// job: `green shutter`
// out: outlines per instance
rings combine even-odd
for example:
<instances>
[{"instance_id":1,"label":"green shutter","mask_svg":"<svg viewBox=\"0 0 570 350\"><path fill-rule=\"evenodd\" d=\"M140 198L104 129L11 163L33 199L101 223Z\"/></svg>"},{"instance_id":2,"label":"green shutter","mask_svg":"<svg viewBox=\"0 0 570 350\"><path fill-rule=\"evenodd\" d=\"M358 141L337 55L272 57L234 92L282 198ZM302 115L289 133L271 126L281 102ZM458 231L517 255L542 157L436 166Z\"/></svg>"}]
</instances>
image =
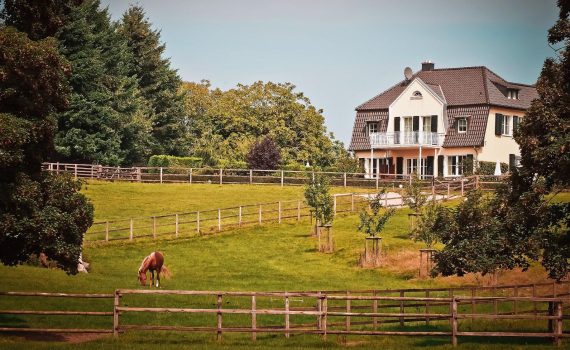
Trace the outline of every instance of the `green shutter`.
<instances>
[{"instance_id":1,"label":"green shutter","mask_svg":"<svg viewBox=\"0 0 570 350\"><path fill-rule=\"evenodd\" d=\"M495 135L499 136L502 135L503 125L504 118L502 114L497 113L495 117Z\"/></svg>"},{"instance_id":2,"label":"green shutter","mask_svg":"<svg viewBox=\"0 0 570 350\"><path fill-rule=\"evenodd\" d=\"M443 155L439 155L438 158L438 175L439 177L443 177L444 173L444 157Z\"/></svg>"},{"instance_id":3,"label":"green shutter","mask_svg":"<svg viewBox=\"0 0 570 350\"><path fill-rule=\"evenodd\" d=\"M473 175L474 165L474 161L473 163L474 158L472 154L468 154L467 156L466 154L466 165L470 167L470 169L468 169L464 168L464 175L470 176L468 175Z\"/></svg>"},{"instance_id":4,"label":"green shutter","mask_svg":"<svg viewBox=\"0 0 570 350\"><path fill-rule=\"evenodd\" d=\"M438 116L436 115L432 115L431 118L431 132L437 132L438 130L437 131L438 120Z\"/></svg>"},{"instance_id":5,"label":"green shutter","mask_svg":"<svg viewBox=\"0 0 570 350\"><path fill-rule=\"evenodd\" d=\"M397 157L396 160L396 174L403 174L403 157Z\"/></svg>"},{"instance_id":6,"label":"green shutter","mask_svg":"<svg viewBox=\"0 0 570 350\"><path fill-rule=\"evenodd\" d=\"M394 132L399 132L400 130L400 117L395 117L394 120Z\"/></svg>"},{"instance_id":7,"label":"green shutter","mask_svg":"<svg viewBox=\"0 0 570 350\"><path fill-rule=\"evenodd\" d=\"M413 116L413 131L419 131L419 116Z\"/></svg>"}]
</instances>

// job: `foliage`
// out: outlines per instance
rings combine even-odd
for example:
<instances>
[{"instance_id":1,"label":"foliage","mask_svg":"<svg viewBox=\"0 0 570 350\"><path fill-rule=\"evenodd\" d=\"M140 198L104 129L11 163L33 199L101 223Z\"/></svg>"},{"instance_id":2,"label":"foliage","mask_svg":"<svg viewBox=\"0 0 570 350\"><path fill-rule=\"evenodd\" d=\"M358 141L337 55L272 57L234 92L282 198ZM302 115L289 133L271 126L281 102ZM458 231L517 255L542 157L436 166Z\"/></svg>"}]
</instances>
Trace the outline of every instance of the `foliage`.
<instances>
[{"instance_id":1,"label":"foliage","mask_svg":"<svg viewBox=\"0 0 570 350\"><path fill-rule=\"evenodd\" d=\"M381 196L386 194L385 190L381 190L377 195L370 199L370 210L364 209L359 215L360 222L358 226L358 230L361 231L370 237L377 237L384 228L390 218L395 214L395 210L392 208L387 209L381 214L382 202Z\"/></svg>"},{"instance_id":2,"label":"foliage","mask_svg":"<svg viewBox=\"0 0 570 350\"><path fill-rule=\"evenodd\" d=\"M53 149L53 137L56 127L55 113L67 105L67 87L64 81L70 65L59 55L54 39L46 39L35 42L28 39L25 34L8 27L1 27L0 32L0 260L3 264L12 265L21 264L32 254L45 253L63 269L70 273L76 273L78 258L82 248L83 234L92 223L93 209L84 196L78 193L81 184L66 178L54 177L41 172L41 163Z\"/></svg>"},{"instance_id":3,"label":"foliage","mask_svg":"<svg viewBox=\"0 0 570 350\"><path fill-rule=\"evenodd\" d=\"M494 175L495 171L496 163L494 162L482 161L478 161L478 166L475 173L477 175L490 175L490 176ZM504 174L508 172L509 171L509 167L507 163L500 163L501 173Z\"/></svg>"},{"instance_id":4,"label":"foliage","mask_svg":"<svg viewBox=\"0 0 570 350\"><path fill-rule=\"evenodd\" d=\"M4 7L0 13L0 19L4 20L6 25L14 27L20 31L27 33L29 38L33 40L40 40L52 36L68 21L70 13L73 7L78 5L85 0L45 0L41 1L35 0L3 0L0 3Z\"/></svg>"},{"instance_id":5,"label":"foliage","mask_svg":"<svg viewBox=\"0 0 570 350\"><path fill-rule=\"evenodd\" d=\"M119 36L125 41L129 53L124 62L128 69L126 74L136 78L141 95L148 105L145 116L151 123L151 146L153 154L165 154L180 155L187 154L187 150L185 136L186 122L184 107L184 96L180 89L181 85L181 80L176 71L170 67L170 59L162 57L166 46L160 41L160 31L152 29L151 24L146 18L142 7L133 5L124 13L118 28Z\"/></svg>"},{"instance_id":6,"label":"foliage","mask_svg":"<svg viewBox=\"0 0 570 350\"><path fill-rule=\"evenodd\" d=\"M348 154L340 142L335 140L326 130L322 111L315 108L304 94L295 90L295 86L289 83L256 82L251 85L238 84L236 88L225 91L211 89L208 80L200 83L185 83L182 88L187 92L186 113L189 118L189 138L192 143L191 154L203 158L205 162L214 165L222 159L233 161L245 161L252 144L263 138L268 137L275 142L281 154L281 164L305 164L308 160L311 165L322 167L334 166L339 158Z\"/></svg>"},{"instance_id":7,"label":"foliage","mask_svg":"<svg viewBox=\"0 0 570 350\"><path fill-rule=\"evenodd\" d=\"M56 138L56 149L64 160L79 162L93 162L108 165L139 163L145 162L150 152L148 135L151 125L147 117L147 108L143 97L139 92L136 79L130 76L128 65L132 59L125 40L117 34L116 26L111 23L107 10L101 10L99 0L90 0L72 10L68 22L57 32L57 37L60 42L60 51L71 63L73 73L68 82L72 89L69 109L59 115L58 132Z\"/></svg>"},{"instance_id":8,"label":"foliage","mask_svg":"<svg viewBox=\"0 0 570 350\"><path fill-rule=\"evenodd\" d=\"M411 175L412 177L411 183L406 186L404 192L404 201L407 206L416 213L419 213L422 207L427 203L428 199L426 195L422 191L422 182L415 172L414 174Z\"/></svg>"},{"instance_id":9,"label":"foliage","mask_svg":"<svg viewBox=\"0 0 570 350\"><path fill-rule=\"evenodd\" d=\"M149 158L148 165L150 167L161 167L184 168L194 168L202 166L202 159L197 157L180 157L165 155L154 155Z\"/></svg>"},{"instance_id":10,"label":"foliage","mask_svg":"<svg viewBox=\"0 0 570 350\"><path fill-rule=\"evenodd\" d=\"M277 169L281 159L279 150L277 145L269 138L267 137L253 144L247 156L247 162L250 169L259 169L263 170L272 169Z\"/></svg>"},{"instance_id":11,"label":"foliage","mask_svg":"<svg viewBox=\"0 0 570 350\"><path fill-rule=\"evenodd\" d=\"M420 241L425 243L427 248L430 249L440 241L440 234L444 231L448 221L448 209L439 204L434 201L424 207L422 214L418 219L418 223L412 232L412 239L415 241Z\"/></svg>"},{"instance_id":12,"label":"foliage","mask_svg":"<svg viewBox=\"0 0 570 350\"><path fill-rule=\"evenodd\" d=\"M305 198L307 203L314 211L315 218L322 224L331 224L334 218L334 200L330 193L330 179L325 175L318 173L314 173L312 174L308 174L309 178L309 182L305 187Z\"/></svg>"}]
</instances>

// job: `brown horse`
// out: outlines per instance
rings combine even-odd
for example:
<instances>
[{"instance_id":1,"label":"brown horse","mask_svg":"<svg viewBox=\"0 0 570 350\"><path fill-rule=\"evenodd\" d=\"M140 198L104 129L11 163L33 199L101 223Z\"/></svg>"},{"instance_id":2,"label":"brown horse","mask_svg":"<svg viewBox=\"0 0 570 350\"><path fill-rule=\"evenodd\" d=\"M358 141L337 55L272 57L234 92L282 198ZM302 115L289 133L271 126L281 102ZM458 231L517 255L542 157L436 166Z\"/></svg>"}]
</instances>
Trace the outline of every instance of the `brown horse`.
<instances>
[{"instance_id":1,"label":"brown horse","mask_svg":"<svg viewBox=\"0 0 570 350\"><path fill-rule=\"evenodd\" d=\"M142 286L146 285L147 276L145 272L150 271L151 277L149 287L151 287L154 283L154 273L156 270L156 282L155 286L158 288L160 285L160 274L162 273L165 278L170 277L170 272L164 264L164 255L160 252L156 251L144 258L138 271L138 278Z\"/></svg>"}]
</instances>

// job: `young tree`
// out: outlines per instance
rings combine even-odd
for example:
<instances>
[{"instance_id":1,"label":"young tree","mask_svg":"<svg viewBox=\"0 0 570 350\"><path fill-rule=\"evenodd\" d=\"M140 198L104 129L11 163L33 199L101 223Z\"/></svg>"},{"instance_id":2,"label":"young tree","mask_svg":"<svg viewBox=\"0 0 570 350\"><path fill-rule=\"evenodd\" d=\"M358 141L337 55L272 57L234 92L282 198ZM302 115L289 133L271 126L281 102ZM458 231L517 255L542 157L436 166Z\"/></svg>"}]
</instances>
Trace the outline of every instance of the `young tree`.
<instances>
[{"instance_id":1,"label":"young tree","mask_svg":"<svg viewBox=\"0 0 570 350\"><path fill-rule=\"evenodd\" d=\"M447 223L449 222L447 209L436 202L432 202L424 208L422 215L419 218L416 226L412 231L412 239L415 241L420 241L426 243L426 248L431 249L440 241L441 232L445 231Z\"/></svg>"},{"instance_id":2,"label":"young tree","mask_svg":"<svg viewBox=\"0 0 570 350\"><path fill-rule=\"evenodd\" d=\"M186 135L187 120L184 109L185 98L181 88L182 83L176 71L170 67L170 60L162 57L166 46L160 42L160 32L152 29L151 23L146 19L143 8L139 6L132 6L124 13L118 28L120 35L126 42L130 55L127 61L128 65L128 75L136 77L141 95L148 104L149 119L152 125L151 131L152 137L152 154L186 155L188 150Z\"/></svg>"},{"instance_id":3,"label":"young tree","mask_svg":"<svg viewBox=\"0 0 570 350\"><path fill-rule=\"evenodd\" d=\"M314 173L314 176L309 174L310 178L309 182L305 188L305 198L307 203L314 211L314 215L317 221L321 224L331 224L334 217L334 200L330 193L330 180L326 175L319 173Z\"/></svg>"},{"instance_id":4,"label":"young tree","mask_svg":"<svg viewBox=\"0 0 570 350\"><path fill-rule=\"evenodd\" d=\"M277 169L281 159L279 150L276 144L269 138L267 137L253 144L247 156L247 162L251 170L252 169L259 169L263 170L268 169Z\"/></svg>"},{"instance_id":5,"label":"young tree","mask_svg":"<svg viewBox=\"0 0 570 350\"><path fill-rule=\"evenodd\" d=\"M427 197L422 191L422 182L420 178L415 173L411 175L412 177L411 183L405 187L404 194L404 201L407 206L417 214L419 214L422 208L427 202Z\"/></svg>"},{"instance_id":6,"label":"young tree","mask_svg":"<svg viewBox=\"0 0 570 350\"><path fill-rule=\"evenodd\" d=\"M382 205L382 201L381 197L386 193L384 189L370 200L370 210L363 209L359 216L360 222L358 226L358 230L364 233L369 237L378 237L380 233L384 228L390 218L395 214L395 210L392 208L388 208L381 214Z\"/></svg>"},{"instance_id":7,"label":"young tree","mask_svg":"<svg viewBox=\"0 0 570 350\"><path fill-rule=\"evenodd\" d=\"M56 126L55 113L67 106L67 89L65 78L70 69L68 63L58 54L56 42L50 38L36 42L29 40L25 34L8 27L1 27L0 32L0 106L0 261L8 266L23 263L30 255L44 253L57 262L58 266L70 273L76 272L84 234L93 221L93 207L79 191L80 184L68 178L54 177L41 171L41 163L53 149L53 137Z\"/></svg>"}]
</instances>

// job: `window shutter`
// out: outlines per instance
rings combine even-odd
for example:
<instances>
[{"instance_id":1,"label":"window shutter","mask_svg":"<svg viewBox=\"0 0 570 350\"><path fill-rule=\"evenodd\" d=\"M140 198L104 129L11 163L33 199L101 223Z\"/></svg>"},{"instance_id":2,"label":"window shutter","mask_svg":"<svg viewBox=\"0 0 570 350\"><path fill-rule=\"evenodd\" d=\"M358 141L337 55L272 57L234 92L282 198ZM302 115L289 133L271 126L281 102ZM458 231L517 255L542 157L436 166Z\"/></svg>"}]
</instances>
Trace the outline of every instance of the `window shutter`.
<instances>
[{"instance_id":1,"label":"window shutter","mask_svg":"<svg viewBox=\"0 0 570 350\"><path fill-rule=\"evenodd\" d=\"M443 155L439 155L438 158L438 175L439 177L443 177L444 171L444 157Z\"/></svg>"},{"instance_id":2,"label":"window shutter","mask_svg":"<svg viewBox=\"0 0 570 350\"><path fill-rule=\"evenodd\" d=\"M431 118L431 132L437 132L438 120L438 116L436 115L432 115Z\"/></svg>"},{"instance_id":3,"label":"window shutter","mask_svg":"<svg viewBox=\"0 0 570 350\"><path fill-rule=\"evenodd\" d=\"M434 156L427 156L426 163L426 175L434 175L433 171L434 169Z\"/></svg>"},{"instance_id":4,"label":"window shutter","mask_svg":"<svg viewBox=\"0 0 570 350\"><path fill-rule=\"evenodd\" d=\"M391 157L389 157L387 161L388 163L388 173L394 173L394 169L393 158Z\"/></svg>"},{"instance_id":5,"label":"window shutter","mask_svg":"<svg viewBox=\"0 0 570 350\"><path fill-rule=\"evenodd\" d=\"M403 174L403 157L397 157L396 160L396 174Z\"/></svg>"},{"instance_id":6,"label":"window shutter","mask_svg":"<svg viewBox=\"0 0 570 350\"><path fill-rule=\"evenodd\" d=\"M400 117L395 117L394 120L394 132L399 132L400 130Z\"/></svg>"},{"instance_id":7,"label":"window shutter","mask_svg":"<svg viewBox=\"0 0 570 350\"><path fill-rule=\"evenodd\" d=\"M502 114L497 113L495 117L495 135L499 136L502 135L503 126L503 122L504 118Z\"/></svg>"},{"instance_id":8,"label":"window shutter","mask_svg":"<svg viewBox=\"0 0 570 350\"><path fill-rule=\"evenodd\" d=\"M419 131L419 116L413 116L413 131Z\"/></svg>"},{"instance_id":9,"label":"window shutter","mask_svg":"<svg viewBox=\"0 0 570 350\"><path fill-rule=\"evenodd\" d=\"M509 154L509 171L511 171L511 172L515 169L516 163L516 159L515 154Z\"/></svg>"}]
</instances>

